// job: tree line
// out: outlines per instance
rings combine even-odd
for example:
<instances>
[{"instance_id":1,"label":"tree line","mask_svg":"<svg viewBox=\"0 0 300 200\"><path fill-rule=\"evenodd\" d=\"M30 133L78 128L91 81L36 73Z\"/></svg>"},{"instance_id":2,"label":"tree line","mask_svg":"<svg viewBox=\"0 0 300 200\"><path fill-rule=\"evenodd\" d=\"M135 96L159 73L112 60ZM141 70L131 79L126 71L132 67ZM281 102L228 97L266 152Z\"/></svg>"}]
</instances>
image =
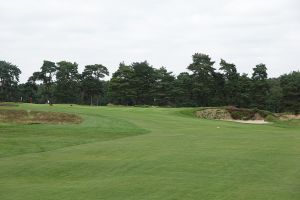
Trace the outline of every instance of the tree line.
<instances>
[{"instance_id":1,"label":"tree line","mask_svg":"<svg viewBox=\"0 0 300 200\"><path fill-rule=\"evenodd\" d=\"M240 74L237 70L236 65L221 59L218 68L215 68L216 63L206 54L197 53L192 56L192 60L191 64L187 66L187 72L183 72L176 76L164 67L156 69L146 61L142 62L135 62L129 65L124 63L120 63L117 71L113 73L110 80L104 80L105 77L110 75L108 69L104 66L100 64L89 65L85 66L83 72L79 73L78 68L78 64L65 61L58 62L44 61L39 71L33 73L26 83L19 84L19 76L21 72L17 66L5 61L0 61L0 101L18 101L36 103L60 103L102 105L112 104L133 106L144 105L179 107L220 106L233 106L247 108L255 108L278 112L291 111L298 114L300 110L300 72L296 71L285 74L277 78L268 78L267 68L265 64L259 64L254 67L251 75L245 74Z\"/></svg>"}]
</instances>

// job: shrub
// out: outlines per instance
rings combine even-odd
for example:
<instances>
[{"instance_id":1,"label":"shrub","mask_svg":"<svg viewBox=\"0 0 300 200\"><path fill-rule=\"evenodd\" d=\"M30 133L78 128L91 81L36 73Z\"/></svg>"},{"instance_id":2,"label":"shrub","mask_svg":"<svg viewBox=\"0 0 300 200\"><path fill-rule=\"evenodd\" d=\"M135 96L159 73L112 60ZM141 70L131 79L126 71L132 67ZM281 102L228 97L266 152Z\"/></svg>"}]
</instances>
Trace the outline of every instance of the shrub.
<instances>
[{"instance_id":1,"label":"shrub","mask_svg":"<svg viewBox=\"0 0 300 200\"><path fill-rule=\"evenodd\" d=\"M238 120L250 120L255 118L255 116L256 112L254 110L246 109L240 109L232 107L228 108L227 109L233 119Z\"/></svg>"},{"instance_id":2,"label":"shrub","mask_svg":"<svg viewBox=\"0 0 300 200\"><path fill-rule=\"evenodd\" d=\"M275 116L272 112L263 110L258 110L257 113L258 113L264 118L268 117L269 115L275 117Z\"/></svg>"},{"instance_id":3,"label":"shrub","mask_svg":"<svg viewBox=\"0 0 300 200\"><path fill-rule=\"evenodd\" d=\"M271 122L275 122L279 119L277 117L272 114L265 117L265 119L266 121Z\"/></svg>"}]
</instances>

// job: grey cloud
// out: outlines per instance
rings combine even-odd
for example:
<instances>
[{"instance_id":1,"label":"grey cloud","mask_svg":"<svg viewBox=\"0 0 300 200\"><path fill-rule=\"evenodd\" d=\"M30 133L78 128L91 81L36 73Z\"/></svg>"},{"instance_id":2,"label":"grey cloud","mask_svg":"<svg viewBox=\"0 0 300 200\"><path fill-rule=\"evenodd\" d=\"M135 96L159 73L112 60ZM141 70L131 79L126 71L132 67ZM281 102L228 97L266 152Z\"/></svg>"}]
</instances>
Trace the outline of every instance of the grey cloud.
<instances>
[{"instance_id":1,"label":"grey cloud","mask_svg":"<svg viewBox=\"0 0 300 200\"><path fill-rule=\"evenodd\" d=\"M20 66L23 72L21 79L24 83L31 73L38 70L44 59L56 61L62 60L77 61L82 68L85 64L101 63L107 66L112 73L116 69L120 61L129 62L147 60L156 67L165 66L176 73L182 72L191 61L191 55L196 52L208 53L218 62L221 57L237 65L240 72L251 73L251 69L258 63L263 62L268 65L270 76L277 76L288 71L299 70L300 28L300 3L296 0L254 0L250 1L242 0L213 0L209 1L199 0L150 0L146 1L138 0L113 0L109 1L99 0L26 0L12 0L8 1L0 1L0 7L2 11L0 15L0 58L14 63Z\"/></svg>"}]
</instances>

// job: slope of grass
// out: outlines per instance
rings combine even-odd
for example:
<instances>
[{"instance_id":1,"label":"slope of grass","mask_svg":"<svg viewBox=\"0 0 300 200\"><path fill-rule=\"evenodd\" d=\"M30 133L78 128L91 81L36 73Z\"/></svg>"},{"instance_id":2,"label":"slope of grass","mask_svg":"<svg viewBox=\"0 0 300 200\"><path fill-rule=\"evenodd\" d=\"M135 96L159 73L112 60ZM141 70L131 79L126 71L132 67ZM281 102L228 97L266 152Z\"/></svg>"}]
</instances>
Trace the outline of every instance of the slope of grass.
<instances>
[{"instance_id":1,"label":"slope of grass","mask_svg":"<svg viewBox=\"0 0 300 200\"><path fill-rule=\"evenodd\" d=\"M82 124L68 125L22 125L0 124L0 200L33 200L38 199L49 200L60 199L69 200L94 199L117 200L140 200L147 199L156 200L206 199L223 200L227 199L296 200L300 199L300 127L279 124L257 125L241 124L230 122L206 120L198 119L189 114L193 109L142 108L120 107L111 107L93 108L82 106L56 105L52 107L45 105L34 105L24 104L10 109L18 109L72 113L80 115L84 120Z\"/></svg>"},{"instance_id":2,"label":"slope of grass","mask_svg":"<svg viewBox=\"0 0 300 200\"><path fill-rule=\"evenodd\" d=\"M49 115L53 116L57 115L57 112L72 112L73 114L77 113L82 117L83 122L79 124L66 124L62 125L46 124L16 124L14 119L11 124L5 123L0 124L0 158L3 157L28 153L32 153L49 151L65 147L88 143L108 140L141 134L146 133L145 129L140 128L133 124L121 119L108 116L104 116L99 113L95 112L88 107L85 112L80 112L80 108L68 110L68 107L64 106L56 106L55 108L38 105L23 105L22 106L17 109L24 109L33 113L38 111L36 110L49 111ZM4 108L5 112L7 112L8 108ZM50 117L51 122L54 120ZM16 111L14 108L12 112Z\"/></svg>"}]
</instances>

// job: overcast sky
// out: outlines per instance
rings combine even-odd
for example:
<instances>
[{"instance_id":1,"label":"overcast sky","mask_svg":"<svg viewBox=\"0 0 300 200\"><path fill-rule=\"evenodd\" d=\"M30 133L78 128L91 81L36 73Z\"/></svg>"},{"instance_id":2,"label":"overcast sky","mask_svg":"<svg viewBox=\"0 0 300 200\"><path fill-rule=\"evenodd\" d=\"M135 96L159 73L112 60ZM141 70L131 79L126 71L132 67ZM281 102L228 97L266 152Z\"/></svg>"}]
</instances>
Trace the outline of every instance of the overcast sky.
<instances>
[{"instance_id":1,"label":"overcast sky","mask_svg":"<svg viewBox=\"0 0 300 200\"><path fill-rule=\"evenodd\" d=\"M80 65L80 72L86 64L102 64L108 67L111 73L115 71L122 60L129 64L135 61L142 61L146 60L156 68L163 66L177 74L185 70L191 62L191 55L197 52L209 54L216 62L215 68L219 67L220 58L236 64L239 72L251 73L253 67L262 62L266 64L272 77L294 70L300 70L300 0L163 0L25 0L0 0L0 60L5 60L19 66L22 70L21 81L24 82L33 72L38 70L42 64L43 60L59 61L64 60L76 62Z\"/></svg>"}]
</instances>

